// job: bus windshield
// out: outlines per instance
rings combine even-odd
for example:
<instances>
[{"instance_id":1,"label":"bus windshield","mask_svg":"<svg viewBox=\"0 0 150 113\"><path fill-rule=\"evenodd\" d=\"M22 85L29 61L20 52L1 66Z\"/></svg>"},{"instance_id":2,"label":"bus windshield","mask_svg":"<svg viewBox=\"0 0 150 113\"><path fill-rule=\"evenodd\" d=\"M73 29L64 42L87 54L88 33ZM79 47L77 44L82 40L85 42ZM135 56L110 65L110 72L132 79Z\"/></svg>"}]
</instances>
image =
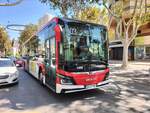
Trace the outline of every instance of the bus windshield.
<instances>
[{"instance_id":1,"label":"bus windshield","mask_svg":"<svg viewBox=\"0 0 150 113\"><path fill-rule=\"evenodd\" d=\"M106 29L103 27L98 25L92 24L87 24L72 22L68 22L65 27L65 30L63 30L63 35L62 42L60 45L60 62L61 68L63 68L68 71L79 71L77 72L84 71L96 71L100 69L100 67L104 67L106 66L101 66L107 64L107 41L107 36ZM101 63L102 65L100 66Z\"/></svg>"}]
</instances>

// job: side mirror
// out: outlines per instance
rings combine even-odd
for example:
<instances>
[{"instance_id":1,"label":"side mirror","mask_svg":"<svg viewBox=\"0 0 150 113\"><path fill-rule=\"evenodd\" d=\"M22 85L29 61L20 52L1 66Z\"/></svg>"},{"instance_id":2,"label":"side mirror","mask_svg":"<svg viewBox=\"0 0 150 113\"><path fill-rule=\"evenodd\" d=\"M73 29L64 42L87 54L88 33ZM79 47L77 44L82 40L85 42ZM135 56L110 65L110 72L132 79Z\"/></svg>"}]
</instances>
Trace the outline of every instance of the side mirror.
<instances>
[{"instance_id":1,"label":"side mirror","mask_svg":"<svg viewBox=\"0 0 150 113\"><path fill-rule=\"evenodd\" d=\"M44 62L47 63L47 59L44 59Z\"/></svg>"},{"instance_id":2,"label":"side mirror","mask_svg":"<svg viewBox=\"0 0 150 113\"><path fill-rule=\"evenodd\" d=\"M56 61L56 59L54 58L51 60L51 64L55 65Z\"/></svg>"},{"instance_id":3,"label":"side mirror","mask_svg":"<svg viewBox=\"0 0 150 113\"><path fill-rule=\"evenodd\" d=\"M48 59L44 59L44 63L47 67L48 65L49 67L50 63Z\"/></svg>"},{"instance_id":4,"label":"side mirror","mask_svg":"<svg viewBox=\"0 0 150 113\"><path fill-rule=\"evenodd\" d=\"M44 59L45 64L46 63L49 63L49 60L48 59Z\"/></svg>"}]
</instances>

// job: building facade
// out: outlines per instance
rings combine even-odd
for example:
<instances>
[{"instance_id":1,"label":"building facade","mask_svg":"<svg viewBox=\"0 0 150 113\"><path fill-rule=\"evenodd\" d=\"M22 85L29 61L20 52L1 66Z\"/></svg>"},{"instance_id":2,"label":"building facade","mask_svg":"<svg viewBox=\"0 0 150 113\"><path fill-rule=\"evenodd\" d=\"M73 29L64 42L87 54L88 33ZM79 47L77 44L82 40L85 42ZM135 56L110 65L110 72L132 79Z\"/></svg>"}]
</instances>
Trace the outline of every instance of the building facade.
<instances>
[{"instance_id":1,"label":"building facade","mask_svg":"<svg viewBox=\"0 0 150 113\"><path fill-rule=\"evenodd\" d=\"M135 45L134 50L135 48L134 56L136 60L141 59L149 59L150 61L150 35L146 36L138 37L135 39Z\"/></svg>"},{"instance_id":2,"label":"building facade","mask_svg":"<svg viewBox=\"0 0 150 113\"><path fill-rule=\"evenodd\" d=\"M150 59L150 19L149 22L141 26L140 27L138 30L138 34L137 36L130 45L128 51L128 56L129 60L147 59ZM110 49L109 53L111 61L112 60L122 60L123 52L123 46L121 40L117 37L116 30L116 23L114 19L111 23L110 32L111 32L109 36L110 38L110 46L109 44ZM127 19L132 16L132 14L135 3L136 0L124 0L123 5L124 10L123 14L125 19ZM146 1L147 5L144 5L147 7L146 10L142 10L142 12L147 11L149 14L150 10L150 0L148 0ZM114 0L115 3L121 1L119 0ZM140 1L138 1L137 4L138 8L140 3Z\"/></svg>"}]
</instances>

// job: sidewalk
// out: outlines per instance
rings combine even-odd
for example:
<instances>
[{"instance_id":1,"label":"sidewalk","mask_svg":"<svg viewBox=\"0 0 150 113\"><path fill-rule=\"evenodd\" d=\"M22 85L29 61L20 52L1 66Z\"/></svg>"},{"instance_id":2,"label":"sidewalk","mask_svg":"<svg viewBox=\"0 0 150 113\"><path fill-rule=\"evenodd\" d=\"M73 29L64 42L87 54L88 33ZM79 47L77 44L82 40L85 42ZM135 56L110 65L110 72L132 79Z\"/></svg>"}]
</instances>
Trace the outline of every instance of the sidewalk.
<instances>
[{"instance_id":1,"label":"sidewalk","mask_svg":"<svg viewBox=\"0 0 150 113\"><path fill-rule=\"evenodd\" d=\"M146 113L150 112L150 75L150 62L145 62L133 61L129 62L129 66L128 69L124 70L123 71L120 67L121 65L121 61L109 61L110 71L110 78L111 78L118 84L121 89L121 93L118 98L120 98L119 106L123 106L125 107L121 109L125 109L127 110L131 109L133 112L142 113Z\"/></svg>"},{"instance_id":2,"label":"sidewalk","mask_svg":"<svg viewBox=\"0 0 150 113\"><path fill-rule=\"evenodd\" d=\"M121 69L122 61L114 61L110 60L109 62L109 66L110 68L111 74L118 73L127 73L131 72L129 73L142 74L150 74L150 60L149 62L147 61L129 61L129 64L127 69L125 70Z\"/></svg>"},{"instance_id":3,"label":"sidewalk","mask_svg":"<svg viewBox=\"0 0 150 113\"><path fill-rule=\"evenodd\" d=\"M149 65L150 67L150 60L148 61L149 60L145 61L129 61L129 65ZM109 63L112 64L120 64L121 66L122 62L123 61L117 60L109 60Z\"/></svg>"}]
</instances>

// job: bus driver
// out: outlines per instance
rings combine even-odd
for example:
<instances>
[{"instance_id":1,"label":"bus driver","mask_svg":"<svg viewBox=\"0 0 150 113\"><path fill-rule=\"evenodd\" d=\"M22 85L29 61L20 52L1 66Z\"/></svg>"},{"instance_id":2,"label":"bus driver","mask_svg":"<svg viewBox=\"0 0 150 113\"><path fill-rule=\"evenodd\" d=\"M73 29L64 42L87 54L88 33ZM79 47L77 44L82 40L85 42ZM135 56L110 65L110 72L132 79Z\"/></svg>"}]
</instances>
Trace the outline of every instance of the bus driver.
<instances>
[{"instance_id":1,"label":"bus driver","mask_svg":"<svg viewBox=\"0 0 150 113\"><path fill-rule=\"evenodd\" d=\"M77 44L77 55L82 58L86 57L84 56L87 55L88 49L87 43L86 40L86 36L82 36Z\"/></svg>"}]
</instances>

